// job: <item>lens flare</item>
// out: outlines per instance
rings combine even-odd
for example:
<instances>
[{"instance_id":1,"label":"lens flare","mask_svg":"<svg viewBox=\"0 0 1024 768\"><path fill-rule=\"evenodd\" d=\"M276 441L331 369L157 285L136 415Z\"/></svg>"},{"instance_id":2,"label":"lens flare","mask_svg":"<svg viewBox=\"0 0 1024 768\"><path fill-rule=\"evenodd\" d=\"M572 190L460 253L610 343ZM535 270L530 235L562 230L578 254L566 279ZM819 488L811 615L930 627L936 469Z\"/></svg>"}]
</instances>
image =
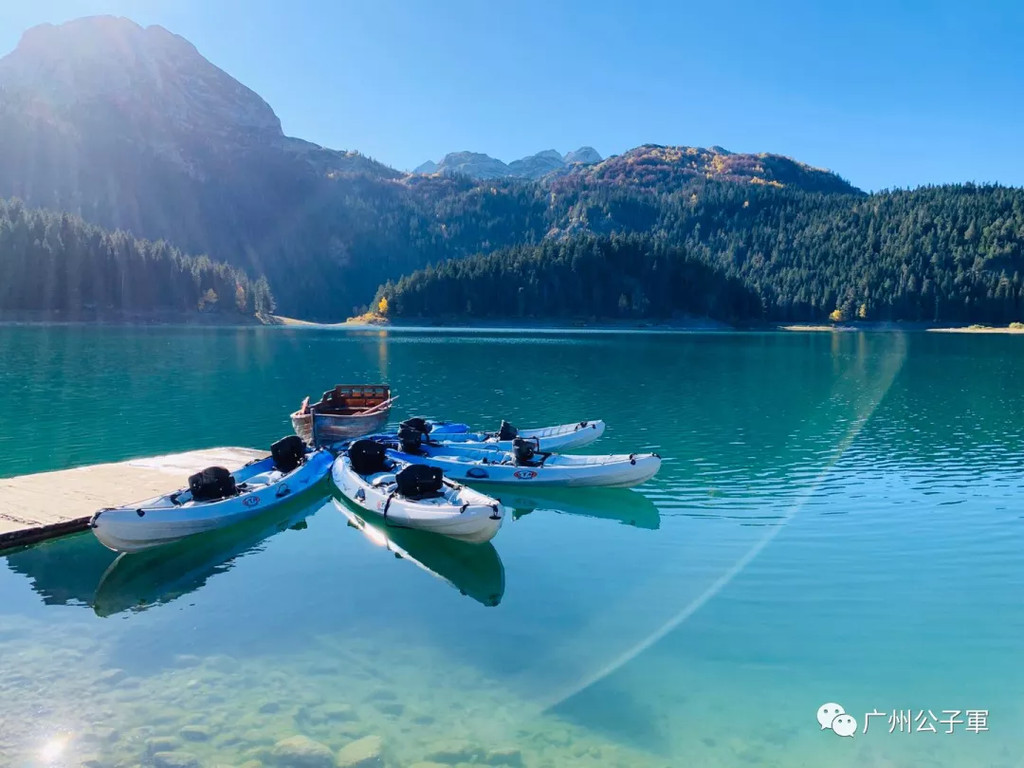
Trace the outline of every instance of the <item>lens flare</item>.
<instances>
[{"instance_id":1,"label":"lens flare","mask_svg":"<svg viewBox=\"0 0 1024 768\"><path fill-rule=\"evenodd\" d=\"M64 753L70 739L69 735L58 735L47 741L39 751L39 758L46 763L50 763L60 758Z\"/></svg>"}]
</instances>

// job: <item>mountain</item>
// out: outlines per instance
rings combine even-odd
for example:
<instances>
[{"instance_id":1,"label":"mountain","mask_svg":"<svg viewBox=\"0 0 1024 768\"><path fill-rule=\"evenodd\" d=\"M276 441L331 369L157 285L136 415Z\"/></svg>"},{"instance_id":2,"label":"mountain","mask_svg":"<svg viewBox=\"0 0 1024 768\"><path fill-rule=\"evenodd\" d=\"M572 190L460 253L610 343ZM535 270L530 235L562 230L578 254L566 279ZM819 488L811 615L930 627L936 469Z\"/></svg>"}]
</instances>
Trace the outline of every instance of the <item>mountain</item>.
<instances>
[{"instance_id":1,"label":"mountain","mask_svg":"<svg viewBox=\"0 0 1024 768\"><path fill-rule=\"evenodd\" d=\"M168 240L187 252L211 254L282 285L282 308L300 313L306 301L305 291L286 277L297 269L308 269L313 255L307 245L295 243L295 235L311 214L350 194L344 179L365 176L385 183L403 175L354 152L335 151L283 135L277 115L259 96L206 60L188 41L158 26L143 28L126 18L90 17L58 26L44 25L27 31L14 51L0 60L0 197L19 197L29 205L70 212L104 228L130 230L135 236ZM335 231L323 232L316 258L321 262ZM328 287L317 300L328 301Z\"/></svg>"},{"instance_id":2,"label":"mountain","mask_svg":"<svg viewBox=\"0 0 1024 768\"><path fill-rule=\"evenodd\" d=\"M583 147L564 155L553 149L547 150L513 161L506 165L501 161L481 153L463 152L450 153L439 163L427 161L416 168L412 173L427 175L438 173L459 174L478 180L488 180L498 178L514 178L538 180L574 164L590 164L600 162L602 157L591 147Z\"/></svg>"},{"instance_id":3,"label":"mountain","mask_svg":"<svg viewBox=\"0 0 1024 768\"><path fill-rule=\"evenodd\" d=\"M180 308L230 301L231 285L241 288L234 305L269 306L271 289L282 314L327 321L353 315L390 290L397 312L467 312L467 303L455 288L471 286L472 268L494 277L471 303L475 313L507 306L488 293L517 286L549 308L563 286L565 310L629 316L700 308L691 300L674 304L663 286L691 278L738 301L725 314L744 315L753 294L759 312L783 319L820 319L837 310L873 318L1017 318L1021 300L1024 191L959 186L901 195L866 195L837 174L777 154L729 152L720 147L644 145L604 159L586 146L562 156L552 149L507 164L481 153L460 152L406 175L353 151L335 150L283 134L277 115L262 98L205 59L188 41L160 27L142 27L125 18L98 17L29 29L15 50L0 61L0 198L18 196L30 207L71 213L110 234L63 237L64 218L41 213L11 239L0 224L8 267L19 282L0 282L7 303L44 309L125 303L109 281L137 279L140 289L127 297L127 306L169 301ZM174 286L171 300L157 292L163 280ZM603 245L627 239L629 247ZM46 290L28 289L37 280Z\"/></svg>"},{"instance_id":4,"label":"mountain","mask_svg":"<svg viewBox=\"0 0 1024 768\"><path fill-rule=\"evenodd\" d=\"M676 189L708 179L778 187L793 186L806 190L830 193L859 193L857 189L834 173L808 165L781 155L766 153L753 154L735 153L718 146L708 148L647 144L603 160L593 147L582 147L563 156L553 148L506 164L485 154L468 152L450 153L438 165L428 161L415 170L415 174L460 174L480 181L501 178L515 178L541 181L558 189L610 187L648 189Z\"/></svg>"},{"instance_id":5,"label":"mountain","mask_svg":"<svg viewBox=\"0 0 1024 768\"><path fill-rule=\"evenodd\" d=\"M564 164L568 165L577 164L592 164L602 162L602 157L593 147L585 146L576 150L566 153L563 159Z\"/></svg>"},{"instance_id":6,"label":"mountain","mask_svg":"<svg viewBox=\"0 0 1024 768\"><path fill-rule=\"evenodd\" d=\"M817 168L780 155L764 153L758 154L733 153L718 147L705 148L682 146L666 146L650 144L641 146L594 164L571 166L555 183L560 186L605 187L658 190L682 188L690 184L711 180L777 187L795 187L803 190L830 193L861 193L858 189L831 171Z\"/></svg>"},{"instance_id":7,"label":"mountain","mask_svg":"<svg viewBox=\"0 0 1024 768\"><path fill-rule=\"evenodd\" d=\"M501 161L481 153L463 151L448 153L437 166L436 172L464 175L477 179L492 179L506 177L510 175L508 166Z\"/></svg>"},{"instance_id":8,"label":"mountain","mask_svg":"<svg viewBox=\"0 0 1024 768\"><path fill-rule=\"evenodd\" d=\"M551 149L511 162L508 167L511 176L533 179L541 178L564 167L564 161L562 155L555 150Z\"/></svg>"}]
</instances>

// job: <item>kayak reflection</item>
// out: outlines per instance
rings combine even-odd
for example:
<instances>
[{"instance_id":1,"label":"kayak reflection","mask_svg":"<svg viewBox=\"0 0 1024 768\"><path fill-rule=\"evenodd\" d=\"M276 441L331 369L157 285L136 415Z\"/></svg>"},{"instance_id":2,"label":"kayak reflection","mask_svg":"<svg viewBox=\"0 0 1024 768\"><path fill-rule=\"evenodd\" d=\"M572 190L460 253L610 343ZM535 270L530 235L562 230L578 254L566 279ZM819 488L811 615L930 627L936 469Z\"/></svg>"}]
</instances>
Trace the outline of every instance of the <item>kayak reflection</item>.
<instances>
[{"instance_id":1,"label":"kayak reflection","mask_svg":"<svg viewBox=\"0 0 1024 768\"><path fill-rule=\"evenodd\" d=\"M461 593L488 607L498 606L503 596L505 584L504 567L496 550L491 543L473 544L432 533L389 525L381 518L371 515L362 516L342 500L335 498L333 503L347 518L350 526L360 531L373 543L416 565L423 570L448 583Z\"/></svg>"},{"instance_id":2,"label":"kayak reflection","mask_svg":"<svg viewBox=\"0 0 1024 768\"><path fill-rule=\"evenodd\" d=\"M4 553L0 558L0 565L5 561L12 571L28 577L34 590L47 605L91 605L97 583L102 575L116 558L117 554L103 546L89 531L38 543L24 548Z\"/></svg>"},{"instance_id":3,"label":"kayak reflection","mask_svg":"<svg viewBox=\"0 0 1024 768\"><path fill-rule=\"evenodd\" d=\"M513 522L534 511L545 510L566 514L617 521L625 525L654 530L660 528L660 513L654 502L638 491L624 488L592 489L536 489L527 494L516 488L513 492L496 494L504 506L511 509Z\"/></svg>"},{"instance_id":4,"label":"kayak reflection","mask_svg":"<svg viewBox=\"0 0 1024 768\"><path fill-rule=\"evenodd\" d=\"M139 611L175 600L202 587L211 576L229 570L236 559L248 553L262 549L261 545L269 538L287 529L305 529L305 520L325 504L328 497L320 494L312 501L306 498L273 508L263 515L227 528L193 536L185 540L147 551L119 554L100 579L92 603L95 614L105 617L126 611Z\"/></svg>"}]
</instances>

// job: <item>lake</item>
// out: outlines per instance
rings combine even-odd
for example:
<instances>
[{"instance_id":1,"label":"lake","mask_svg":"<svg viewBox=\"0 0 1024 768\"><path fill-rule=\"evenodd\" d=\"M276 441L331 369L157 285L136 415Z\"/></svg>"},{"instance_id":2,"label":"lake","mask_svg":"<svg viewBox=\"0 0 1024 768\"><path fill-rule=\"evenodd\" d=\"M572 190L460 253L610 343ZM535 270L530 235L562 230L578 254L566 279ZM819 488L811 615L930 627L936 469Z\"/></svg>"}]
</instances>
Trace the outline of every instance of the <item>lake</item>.
<instances>
[{"instance_id":1,"label":"lake","mask_svg":"<svg viewBox=\"0 0 1024 768\"><path fill-rule=\"evenodd\" d=\"M355 765L381 748L386 765L639 766L1017 766L1024 747L1024 504L1024 357L1021 337L882 333L550 333L346 331L278 328L56 327L0 327L0 477L217 445L264 447L290 431L288 412L336 383L388 382L399 396L393 417L438 416L496 429L502 417L521 427L603 417L609 429L586 453L656 451L666 459L658 477L635 490L578 491L529 496L493 490L511 511L493 545L479 547L351 527L327 484L268 519L152 557L118 560L87 533L0 555L0 764L7 766L284 766ZM829 715L821 728L819 707L838 703L857 723L851 737Z\"/></svg>"}]
</instances>

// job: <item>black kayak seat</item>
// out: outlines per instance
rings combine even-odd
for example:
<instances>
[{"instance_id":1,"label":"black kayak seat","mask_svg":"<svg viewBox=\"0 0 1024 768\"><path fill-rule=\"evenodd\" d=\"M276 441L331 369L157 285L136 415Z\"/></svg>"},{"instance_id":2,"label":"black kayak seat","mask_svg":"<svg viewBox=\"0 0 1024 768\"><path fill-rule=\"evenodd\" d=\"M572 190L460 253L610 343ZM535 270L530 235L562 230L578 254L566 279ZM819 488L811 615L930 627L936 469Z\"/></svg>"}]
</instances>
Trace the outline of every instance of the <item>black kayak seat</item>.
<instances>
[{"instance_id":1,"label":"black kayak seat","mask_svg":"<svg viewBox=\"0 0 1024 768\"><path fill-rule=\"evenodd\" d=\"M306 445L298 435L290 435L272 444L271 449L271 454L275 468L286 474L294 470L304 462L306 453Z\"/></svg>"},{"instance_id":2,"label":"black kayak seat","mask_svg":"<svg viewBox=\"0 0 1024 768\"><path fill-rule=\"evenodd\" d=\"M238 491L234 477L226 468L214 466L205 469L189 477L189 487L193 501L199 502L214 501L228 498L237 495Z\"/></svg>"},{"instance_id":3,"label":"black kayak seat","mask_svg":"<svg viewBox=\"0 0 1024 768\"><path fill-rule=\"evenodd\" d=\"M434 498L442 496L443 474L441 468L417 464L410 464L395 475L397 486L397 493L410 500L416 501Z\"/></svg>"},{"instance_id":4,"label":"black kayak seat","mask_svg":"<svg viewBox=\"0 0 1024 768\"><path fill-rule=\"evenodd\" d=\"M387 471L386 452L385 446L373 440L367 439L360 439L353 443L347 450L352 468L357 474L365 476Z\"/></svg>"}]
</instances>

